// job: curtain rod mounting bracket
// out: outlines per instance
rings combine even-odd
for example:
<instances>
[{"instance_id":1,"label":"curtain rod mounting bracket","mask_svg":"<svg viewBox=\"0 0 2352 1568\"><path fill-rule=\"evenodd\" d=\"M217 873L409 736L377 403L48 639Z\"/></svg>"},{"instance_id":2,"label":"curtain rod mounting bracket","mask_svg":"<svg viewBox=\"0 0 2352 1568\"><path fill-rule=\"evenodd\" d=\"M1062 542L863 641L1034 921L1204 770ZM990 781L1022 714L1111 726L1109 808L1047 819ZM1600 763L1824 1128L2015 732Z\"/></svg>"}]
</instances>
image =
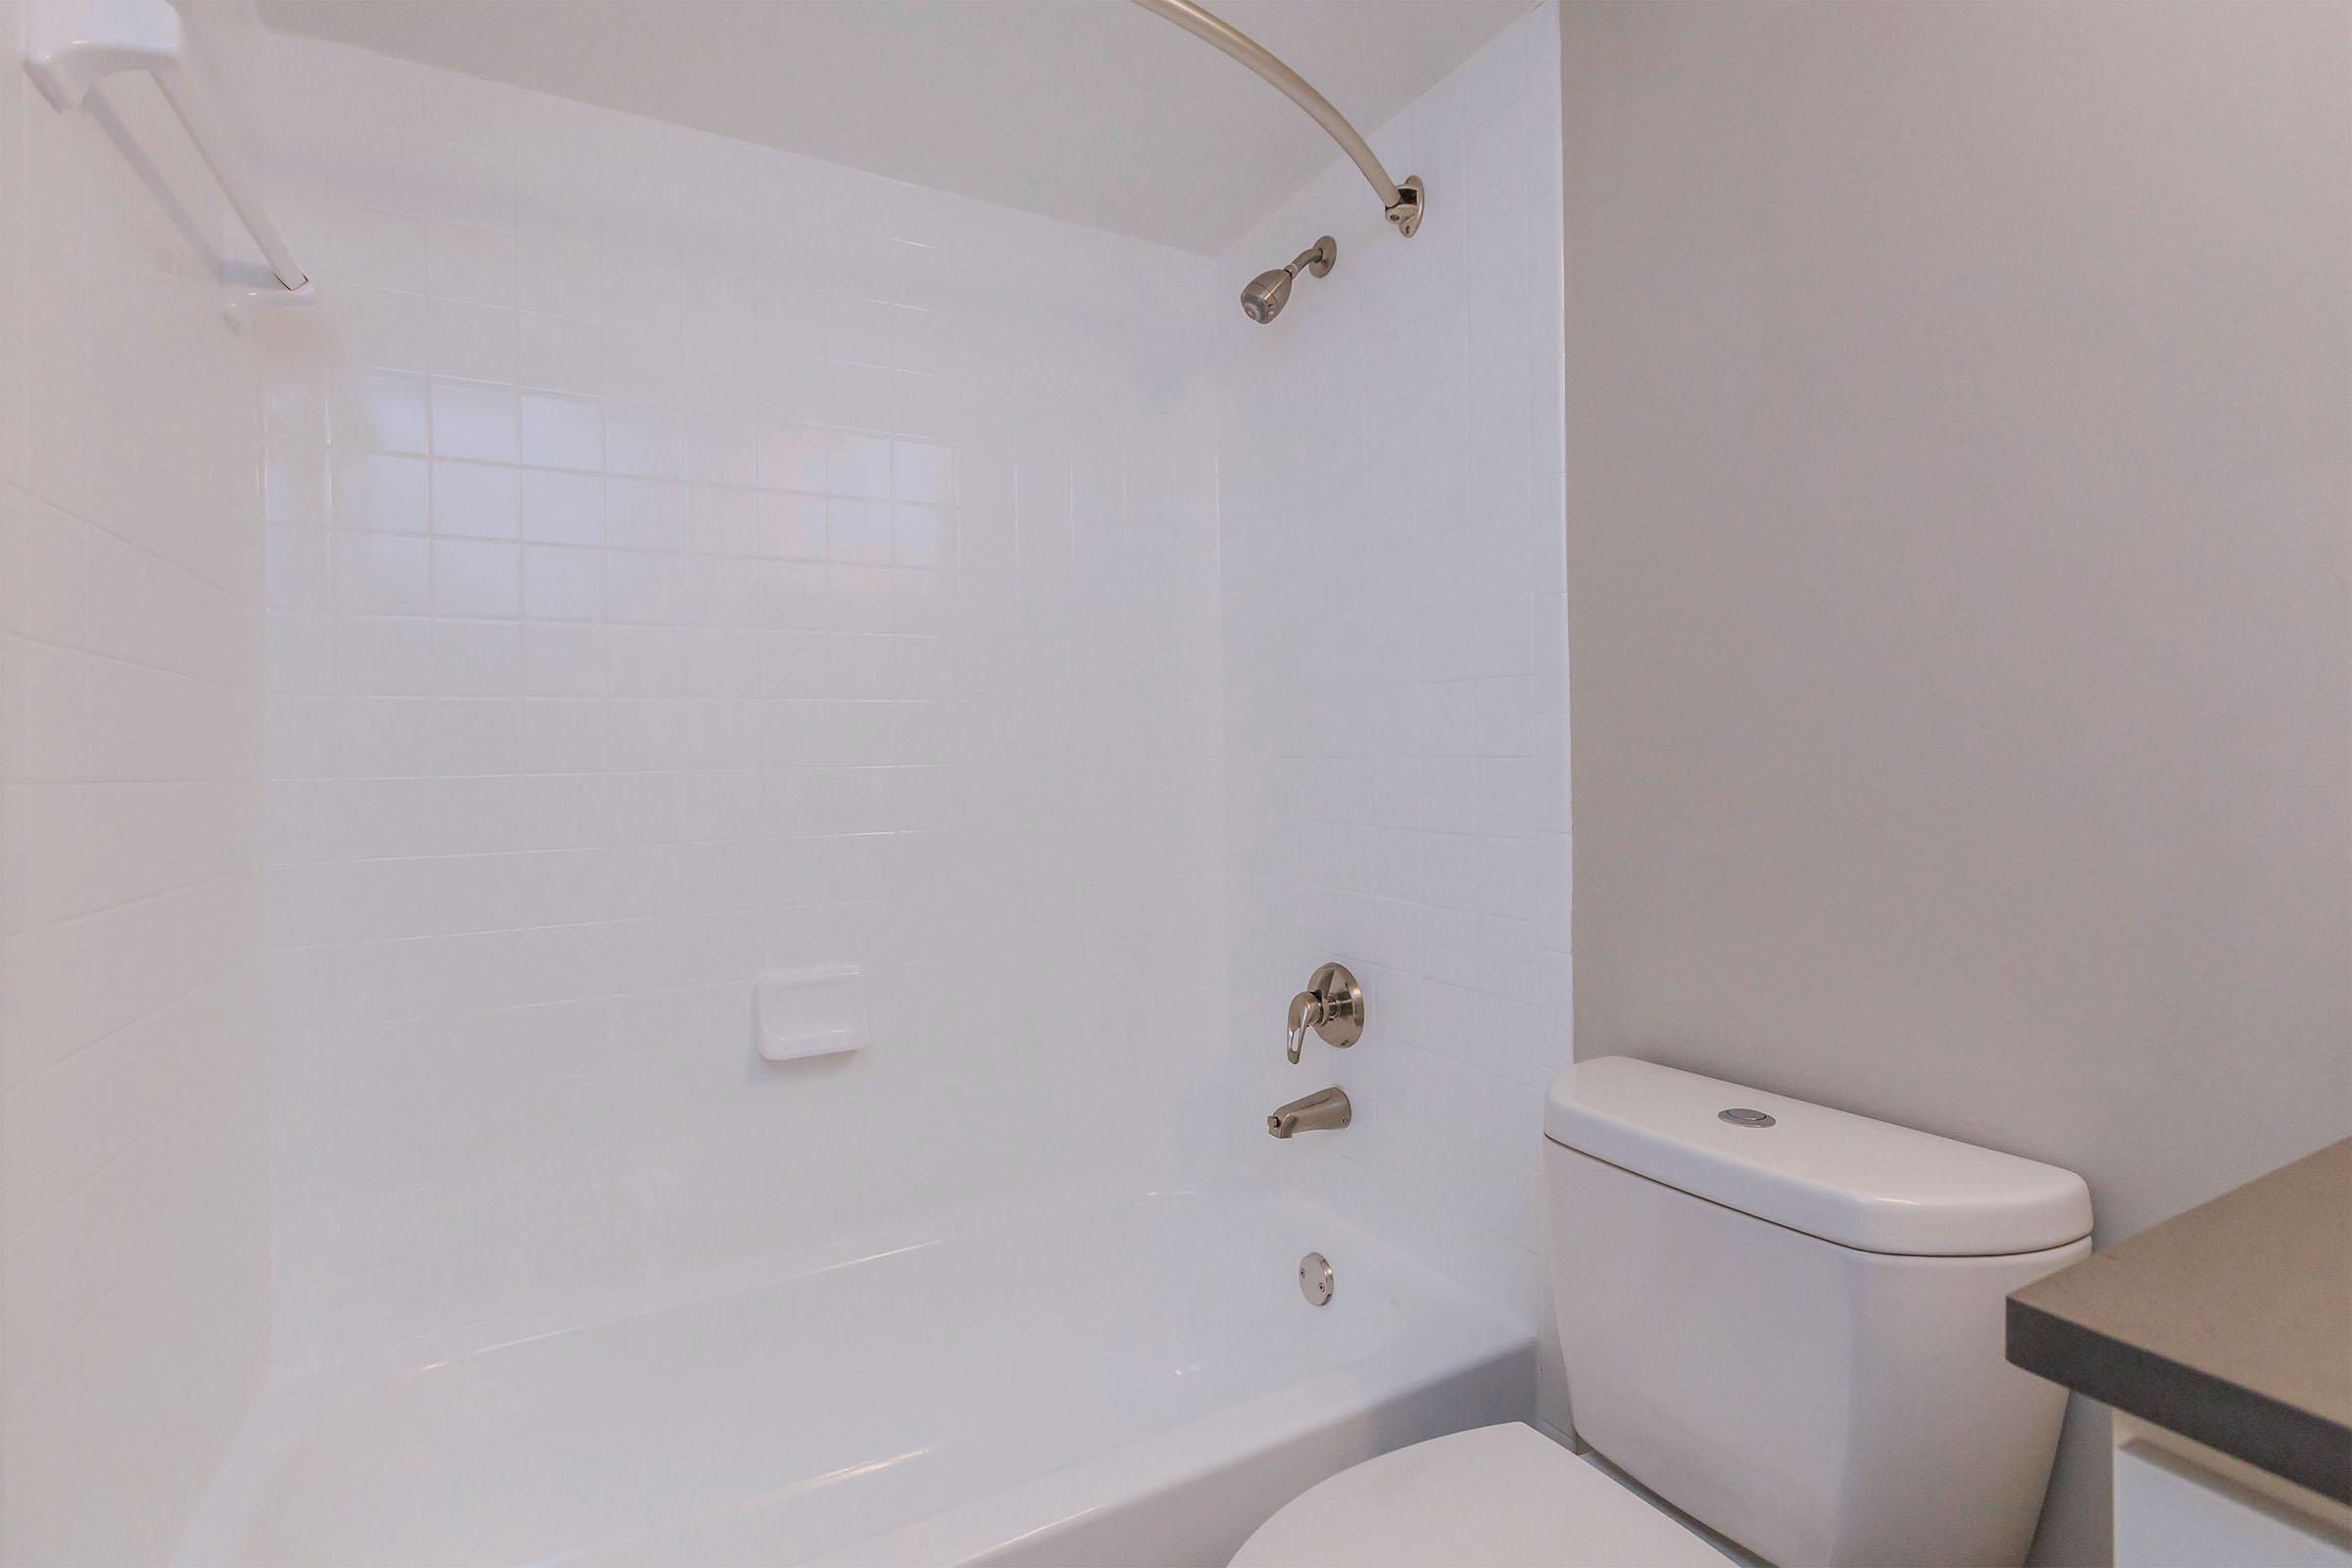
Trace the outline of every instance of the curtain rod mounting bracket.
<instances>
[{"instance_id":1,"label":"curtain rod mounting bracket","mask_svg":"<svg viewBox=\"0 0 2352 1568\"><path fill-rule=\"evenodd\" d=\"M1409 176L1400 183L1396 201L1385 208L1388 221L1396 225L1401 235L1409 238L1417 232L1424 211L1424 189L1419 176Z\"/></svg>"}]
</instances>

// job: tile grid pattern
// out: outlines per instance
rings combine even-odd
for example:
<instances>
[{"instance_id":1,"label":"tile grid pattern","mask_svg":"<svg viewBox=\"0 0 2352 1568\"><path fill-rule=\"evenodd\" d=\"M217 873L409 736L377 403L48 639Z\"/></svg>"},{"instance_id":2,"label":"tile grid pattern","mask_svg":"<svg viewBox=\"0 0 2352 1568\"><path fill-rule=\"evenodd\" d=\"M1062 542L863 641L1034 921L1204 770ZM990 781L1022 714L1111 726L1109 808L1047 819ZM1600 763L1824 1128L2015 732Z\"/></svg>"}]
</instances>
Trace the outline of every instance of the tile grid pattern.
<instances>
[{"instance_id":1,"label":"tile grid pattern","mask_svg":"<svg viewBox=\"0 0 2352 1568\"><path fill-rule=\"evenodd\" d=\"M281 1321L289 1365L580 1303L644 1283L1140 1153L1123 1131L1069 1136L1097 1096L1187 1092L1214 1071L1217 664L1213 412L1183 322L1205 263L659 124L318 45L270 39L286 219L336 289L315 319L272 322L270 408L270 912ZM750 982L769 965L864 964L877 1045L861 1057L775 1067L750 1058ZM1141 983L1176 996L1139 1018L1116 999Z\"/></svg>"},{"instance_id":2,"label":"tile grid pattern","mask_svg":"<svg viewBox=\"0 0 2352 1568\"><path fill-rule=\"evenodd\" d=\"M1231 1047L1245 1104L1271 1104L1336 1079L1354 1095L1355 1125L1337 1139L1245 1142L1245 1163L1264 1181L1295 1181L1537 1321L1543 1086L1571 1058L1567 889L1565 572L1562 527L1559 116L1556 9L1534 10L1372 138L1391 169L1422 174L1433 195L1423 231L1407 242L1389 234L1351 168L1338 166L1219 261L1219 290L1330 231L1341 243L1331 277L1301 280L1285 315L1261 328L1219 300ZM1368 993L1366 1039L1344 1054L1313 1045L1304 1069L1285 1065L1278 1043L1286 1001L1324 958L1348 962Z\"/></svg>"},{"instance_id":3,"label":"tile grid pattern","mask_svg":"<svg viewBox=\"0 0 2352 1568\"><path fill-rule=\"evenodd\" d=\"M21 7L0 3L0 1557L10 1562L162 1561L259 1391L267 1364L269 1305L262 1026L262 592L260 359L224 322L213 274L93 114L54 112L17 66ZM211 183L151 87L133 81L109 88L106 108L199 224L215 219Z\"/></svg>"}]
</instances>

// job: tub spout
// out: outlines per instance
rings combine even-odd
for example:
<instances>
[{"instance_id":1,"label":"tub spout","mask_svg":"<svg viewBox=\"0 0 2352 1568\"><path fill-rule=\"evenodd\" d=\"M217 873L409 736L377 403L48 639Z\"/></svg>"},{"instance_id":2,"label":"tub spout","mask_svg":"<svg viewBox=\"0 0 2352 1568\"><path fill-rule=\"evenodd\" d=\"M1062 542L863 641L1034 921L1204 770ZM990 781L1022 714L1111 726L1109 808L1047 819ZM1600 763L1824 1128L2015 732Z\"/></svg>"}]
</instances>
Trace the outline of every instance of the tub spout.
<instances>
[{"instance_id":1,"label":"tub spout","mask_svg":"<svg viewBox=\"0 0 2352 1568\"><path fill-rule=\"evenodd\" d=\"M1332 1087L1284 1104L1267 1117L1268 1132L1276 1138L1287 1139L1299 1131L1330 1130L1348 1127L1351 1118L1351 1105L1343 1089Z\"/></svg>"}]
</instances>

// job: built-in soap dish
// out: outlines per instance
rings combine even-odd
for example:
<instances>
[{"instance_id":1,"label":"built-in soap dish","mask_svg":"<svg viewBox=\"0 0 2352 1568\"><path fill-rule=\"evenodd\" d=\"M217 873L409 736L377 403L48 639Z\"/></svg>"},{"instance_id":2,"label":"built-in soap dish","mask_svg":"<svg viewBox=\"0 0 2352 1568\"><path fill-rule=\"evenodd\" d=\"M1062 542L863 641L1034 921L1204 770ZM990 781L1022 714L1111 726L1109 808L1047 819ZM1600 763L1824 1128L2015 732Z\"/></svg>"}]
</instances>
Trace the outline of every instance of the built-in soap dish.
<instances>
[{"instance_id":1,"label":"built-in soap dish","mask_svg":"<svg viewBox=\"0 0 2352 1568\"><path fill-rule=\"evenodd\" d=\"M771 971L760 978L757 990L758 1052L766 1060L779 1061L855 1052L867 1044L867 1022L861 970L853 964Z\"/></svg>"}]
</instances>

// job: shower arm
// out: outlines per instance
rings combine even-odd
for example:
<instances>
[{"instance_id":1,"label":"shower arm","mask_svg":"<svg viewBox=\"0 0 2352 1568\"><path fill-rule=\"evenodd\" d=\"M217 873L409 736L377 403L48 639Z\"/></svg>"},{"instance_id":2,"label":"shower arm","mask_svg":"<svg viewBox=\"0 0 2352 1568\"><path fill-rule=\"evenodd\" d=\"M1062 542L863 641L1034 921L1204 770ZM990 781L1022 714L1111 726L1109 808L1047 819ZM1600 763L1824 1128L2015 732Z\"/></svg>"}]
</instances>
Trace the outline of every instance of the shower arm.
<instances>
[{"instance_id":1,"label":"shower arm","mask_svg":"<svg viewBox=\"0 0 2352 1568\"><path fill-rule=\"evenodd\" d=\"M1243 64L1286 95L1319 124L1348 156L1382 201L1388 220L1406 238L1416 233L1426 205L1419 177L1409 177L1400 184L1392 180L1370 147L1342 114L1310 84L1270 52L1245 34L1189 0L1132 0L1137 5L1186 29Z\"/></svg>"}]
</instances>

